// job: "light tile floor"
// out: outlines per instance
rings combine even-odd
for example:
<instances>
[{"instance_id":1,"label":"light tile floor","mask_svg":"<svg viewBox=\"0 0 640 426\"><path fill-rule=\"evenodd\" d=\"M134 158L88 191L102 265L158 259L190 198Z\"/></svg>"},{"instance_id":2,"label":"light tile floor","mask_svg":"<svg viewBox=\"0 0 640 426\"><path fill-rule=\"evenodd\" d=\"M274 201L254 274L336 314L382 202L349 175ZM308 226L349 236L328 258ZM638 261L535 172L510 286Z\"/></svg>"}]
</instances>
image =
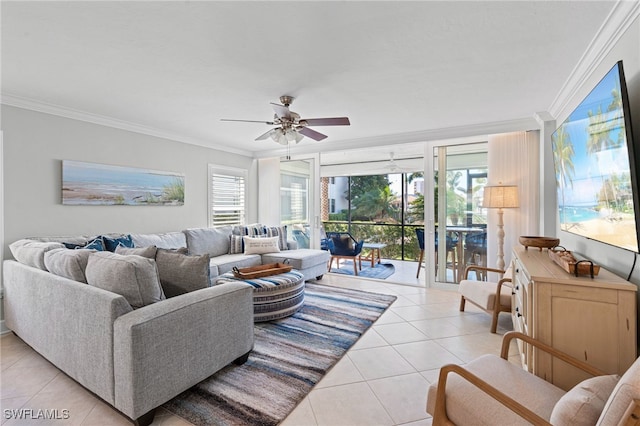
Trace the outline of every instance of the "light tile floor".
<instances>
[{"instance_id":1,"label":"light tile floor","mask_svg":"<svg viewBox=\"0 0 640 426\"><path fill-rule=\"evenodd\" d=\"M439 367L447 363L463 364L484 353L499 353L502 334L511 328L510 316L501 314L497 335L489 333L490 317L468 303L465 313L458 312L458 293L420 287L394 284L385 281L346 277L328 273L321 282L325 284L396 295L398 299L327 374L281 425L286 426L311 425L430 425L432 420L425 410L427 390L430 383L436 381ZM74 382L10 332L0 338L1 398L2 425L30 424L6 418L4 410L21 408L69 410L70 418L55 424L86 425L130 425L127 419ZM153 425L189 425L186 421L164 410L159 410ZM517 363L517 352L514 346L511 351L511 359ZM34 421L39 425L48 424L43 421Z\"/></svg>"}]
</instances>

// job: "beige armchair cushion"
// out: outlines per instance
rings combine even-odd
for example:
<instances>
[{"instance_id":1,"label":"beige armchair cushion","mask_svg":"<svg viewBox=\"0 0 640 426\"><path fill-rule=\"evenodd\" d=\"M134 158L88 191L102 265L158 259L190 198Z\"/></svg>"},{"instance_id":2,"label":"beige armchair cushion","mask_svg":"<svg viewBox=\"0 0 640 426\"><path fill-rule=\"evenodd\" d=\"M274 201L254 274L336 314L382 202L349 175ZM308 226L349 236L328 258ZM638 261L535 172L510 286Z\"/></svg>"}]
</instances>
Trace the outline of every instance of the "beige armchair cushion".
<instances>
[{"instance_id":1,"label":"beige armchair cushion","mask_svg":"<svg viewBox=\"0 0 640 426\"><path fill-rule=\"evenodd\" d=\"M493 310L495 305L495 297L497 286L497 282L493 282L470 280L462 280L459 285L459 293L463 295L464 298L476 304L486 310ZM511 287L503 285L501 289L500 304L506 306L510 306L511 302Z\"/></svg>"},{"instance_id":2,"label":"beige armchair cushion","mask_svg":"<svg viewBox=\"0 0 640 426\"><path fill-rule=\"evenodd\" d=\"M550 419L553 408L566 392L534 375L529 373L518 366L494 355L484 355L466 364L464 368L507 395L518 395L518 400L527 402L527 407L544 419ZM452 422L459 425L497 425L496 421L500 418L500 424L517 425L530 424L506 407L498 403L490 396L456 374L449 374L446 389L447 407L455 407L455 410L448 410L447 414ZM434 414L437 384L430 385L427 403L427 412Z\"/></svg>"}]
</instances>

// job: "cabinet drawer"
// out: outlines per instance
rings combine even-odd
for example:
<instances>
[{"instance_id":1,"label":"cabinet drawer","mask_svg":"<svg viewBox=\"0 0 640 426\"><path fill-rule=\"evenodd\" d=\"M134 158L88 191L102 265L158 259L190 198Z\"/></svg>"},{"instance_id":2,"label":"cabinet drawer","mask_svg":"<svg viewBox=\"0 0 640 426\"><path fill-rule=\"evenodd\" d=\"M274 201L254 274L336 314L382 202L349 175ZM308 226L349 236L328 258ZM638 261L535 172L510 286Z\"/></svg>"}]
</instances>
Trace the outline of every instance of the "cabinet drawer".
<instances>
[{"instance_id":1,"label":"cabinet drawer","mask_svg":"<svg viewBox=\"0 0 640 426\"><path fill-rule=\"evenodd\" d=\"M557 284L552 287L552 297L560 297L605 303L618 304L618 290L581 286Z\"/></svg>"}]
</instances>

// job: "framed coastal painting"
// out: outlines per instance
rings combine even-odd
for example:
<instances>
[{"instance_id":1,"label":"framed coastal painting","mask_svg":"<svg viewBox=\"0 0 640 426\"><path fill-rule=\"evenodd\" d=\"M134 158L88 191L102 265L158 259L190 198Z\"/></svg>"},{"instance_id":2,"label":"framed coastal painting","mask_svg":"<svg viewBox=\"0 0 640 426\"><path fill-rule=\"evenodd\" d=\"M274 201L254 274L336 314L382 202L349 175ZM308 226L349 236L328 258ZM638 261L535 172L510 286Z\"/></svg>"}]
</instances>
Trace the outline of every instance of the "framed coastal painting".
<instances>
[{"instance_id":1,"label":"framed coastal painting","mask_svg":"<svg viewBox=\"0 0 640 426\"><path fill-rule=\"evenodd\" d=\"M184 194L185 178L183 174L139 168L126 167L85 162L62 160L62 205L130 205L179 206L184 205Z\"/></svg>"}]
</instances>

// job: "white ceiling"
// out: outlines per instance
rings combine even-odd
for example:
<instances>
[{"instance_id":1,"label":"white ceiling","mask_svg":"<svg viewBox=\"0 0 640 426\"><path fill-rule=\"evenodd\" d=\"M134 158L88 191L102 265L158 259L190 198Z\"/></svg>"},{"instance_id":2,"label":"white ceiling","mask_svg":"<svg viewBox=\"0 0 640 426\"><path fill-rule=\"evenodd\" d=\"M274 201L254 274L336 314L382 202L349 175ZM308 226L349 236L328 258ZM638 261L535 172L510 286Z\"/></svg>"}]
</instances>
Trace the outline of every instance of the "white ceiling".
<instances>
[{"instance_id":1,"label":"white ceiling","mask_svg":"<svg viewBox=\"0 0 640 426\"><path fill-rule=\"evenodd\" d=\"M349 116L350 127L315 127L330 137L319 143L306 138L291 150L330 150L405 139L405 135L450 128L532 119L534 112L547 111L615 4L610 1L470 1L399 1L199 2L195 1L141 2L2 2L2 92L4 104L61 107L70 115L79 111L92 121L113 120L118 125L193 143L261 156L282 148L270 140L253 141L270 128L265 124L220 122L221 118L269 120L274 116L269 104L285 94L297 97L291 108L305 118Z\"/></svg>"}]
</instances>

